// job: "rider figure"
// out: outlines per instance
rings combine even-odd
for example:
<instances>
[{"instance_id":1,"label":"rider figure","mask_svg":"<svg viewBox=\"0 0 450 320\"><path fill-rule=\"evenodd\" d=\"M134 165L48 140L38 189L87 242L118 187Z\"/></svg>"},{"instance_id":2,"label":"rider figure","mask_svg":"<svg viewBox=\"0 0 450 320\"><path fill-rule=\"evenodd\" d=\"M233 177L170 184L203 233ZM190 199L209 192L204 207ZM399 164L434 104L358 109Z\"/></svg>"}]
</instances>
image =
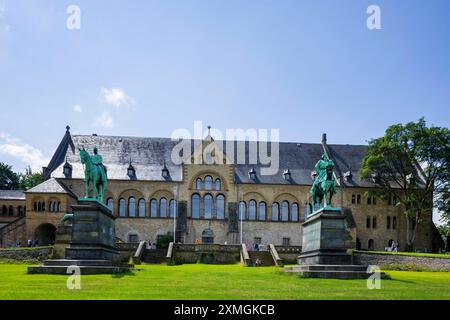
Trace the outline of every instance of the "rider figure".
<instances>
[{"instance_id":1,"label":"rider figure","mask_svg":"<svg viewBox=\"0 0 450 320\"><path fill-rule=\"evenodd\" d=\"M330 162L326 154L323 154L321 158L317 163L315 166L315 170L317 174L317 176L314 182L314 185L316 185L321 182L326 180L327 171L326 169Z\"/></svg>"},{"instance_id":2,"label":"rider figure","mask_svg":"<svg viewBox=\"0 0 450 320\"><path fill-rule=\"evenodd\" d=\"M97 147L94 147L94 153L91 157L92 163L98 167L99 167L100 171L102 175L104 174L106 178L106 169L104 165L103 164L103 160L101 155L97 153L99 152L98 151Z\"/></svg>"}]
</instances>

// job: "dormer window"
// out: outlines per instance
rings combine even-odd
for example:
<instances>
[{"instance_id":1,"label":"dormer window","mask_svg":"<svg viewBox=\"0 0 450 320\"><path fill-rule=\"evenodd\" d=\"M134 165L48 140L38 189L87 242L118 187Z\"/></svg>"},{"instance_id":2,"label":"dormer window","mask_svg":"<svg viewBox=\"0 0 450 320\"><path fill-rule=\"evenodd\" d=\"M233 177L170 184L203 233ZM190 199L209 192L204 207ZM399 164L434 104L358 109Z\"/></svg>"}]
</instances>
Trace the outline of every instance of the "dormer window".
<instances>
[{"instance_id":1,"label":"dormer window","mask_svg":"<svg viewBox=\"0 0 450 320\"><path fill-rule=\"evenodd\" d=\"M72 178L72 166L69 162L68 164L67 158L63 168L63 173L65 177L65 178L69 179Z\"/></svg>"},{"instance_id":2,"label":"dormer window","mask_svg":"<svg viewBox=\"0 0 450 320\"><path fill-rule=\"evenodd\" d=\"M348 171L344 173L344 179L347 181L351 181L352 179L352 172L350 171Z\"/></svg>"},{"instance_id":3,"label":"dormer window","mask_svg":"<svg viewBox=\"0 0 450 320\"><path fill-rule=\"evenodd\" d=\"M248 174L250 179L252 180L256 180L256 172L253 167L249 172Z\"/></svg>"},{"instance_id":4,"label":"dormer window","mask_svg":"<svg viewBox=\"0 0 450 320\"><path fill-rule=\"evenodd\" d=\"M131 160L130 158L130 163L128 168L127 170L127 174L129 178L134 178L136 174L135 168L134 168L132 164Z\"/></svg>"},{"instance_id":5,"label":"dormer window","mask_svg":"<svg viewBox=\"0 0 450 320\"><path fill-rule=\"evenodd\" d=\"M287 170L284 170L283 174L283 178L287 181L290 181L291 179L291 173L289 169L285 169Z\"/></svg>"},{"instance_id":6,"label":"dormer window","mask_svg":"<svg viewBox=\"0 0 450 320\"><path fill-rule=\"evenodd\" d=\"M164 179L168 179L170 177L170 173L165 163L164 162L164 166L162 170L162 176Z\"/></svg>"}]
</instances>

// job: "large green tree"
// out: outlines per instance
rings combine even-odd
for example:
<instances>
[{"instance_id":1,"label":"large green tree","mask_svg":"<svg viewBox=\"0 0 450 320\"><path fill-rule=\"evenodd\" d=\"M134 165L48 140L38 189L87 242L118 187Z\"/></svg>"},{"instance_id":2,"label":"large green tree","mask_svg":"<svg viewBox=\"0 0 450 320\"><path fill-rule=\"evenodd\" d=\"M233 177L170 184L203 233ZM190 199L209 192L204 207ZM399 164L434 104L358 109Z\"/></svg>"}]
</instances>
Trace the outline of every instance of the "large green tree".
<instances>
[{"instance_id":1,"label":"large green tree","mask_svg":"<svg viewBox=\"0 0 450 320\"><path fill-rule=\"evenodd\" d=\"M412 250L417 229L425 216L432 214L433 207L441 211L444 218L449 218L450 133L449 129L435 126L428 126L423 118L416 122L392 125L386 131L384 136L370 141L367 154L363 160L360 170L360 175L363 180L374 182L376 188L368 192L386 199L394 199L397 206L401 207L406 220L406 243L408 248Z\"/></svg>"},{"instance_id":2,"label":"large green tree","mask_svg":"<svg viewBox=\"0 0 450 320\"><path fill-rule=\"evenodd\" d=\"M25 190L27 190L43 182L43 174L41 173L33 173L31 167L28 167L23 175L22 173L19 174L19 188Z\"/></svg>"},{"instance_id":3,"label":"large green tree","mask_svg":"<svg viewBox=\"0 0 450 320\"><path fill-rule=\"evenodd\" d=\"M10 166L6 164L0 162L0 189L3 190L10 190L17 189L19 184L19 176L12 170L12 166Z\"/></svg>"}]
</instances>

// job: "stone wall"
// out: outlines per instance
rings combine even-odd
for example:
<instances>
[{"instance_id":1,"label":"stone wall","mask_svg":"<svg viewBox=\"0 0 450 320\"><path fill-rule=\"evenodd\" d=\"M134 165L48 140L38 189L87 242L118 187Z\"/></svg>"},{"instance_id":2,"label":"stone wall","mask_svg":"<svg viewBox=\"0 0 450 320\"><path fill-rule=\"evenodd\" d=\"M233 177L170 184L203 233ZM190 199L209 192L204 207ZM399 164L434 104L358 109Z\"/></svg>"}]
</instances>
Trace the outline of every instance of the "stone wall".
<instances>
[{"instance_id":1,"label":"stone wall","mask_svg":"<svg viewBox=\"0 0 450 320\"><path fill-rule=\"evenodd\" d=\"M177 264L182 263L195 263L218 264L232 264L240 262L240 245L230 245L208 244L203 245L175 244L173 250L173 262Z\"/></svg>"},{"instance_id":2,"label":"stone wall","mask_svg":"<svg viewBox=\"0 0 450 320\"><path fill-rule=\"evenodd\" d=\"M15 249L0 249L0 259L28 260L35 260L42 261L50 258L53 252L53 247L39 247L35 248Z\"/></svg>"},{"instance_id":3,"label":"stone wall","mask_svg":"<svg viewBox=\"0 0 450 320\"><path fill-rule=\"evenodd\" d=\"M450 256L447 258L431 257L413 256L409 256L397 254L369 253L357 252L353 252L353 263L361 265L376 265L381 267L385 266L394 265L406 265L417 266L425 269L436 270L450 270Z\"/></svg>"}]
</instances>

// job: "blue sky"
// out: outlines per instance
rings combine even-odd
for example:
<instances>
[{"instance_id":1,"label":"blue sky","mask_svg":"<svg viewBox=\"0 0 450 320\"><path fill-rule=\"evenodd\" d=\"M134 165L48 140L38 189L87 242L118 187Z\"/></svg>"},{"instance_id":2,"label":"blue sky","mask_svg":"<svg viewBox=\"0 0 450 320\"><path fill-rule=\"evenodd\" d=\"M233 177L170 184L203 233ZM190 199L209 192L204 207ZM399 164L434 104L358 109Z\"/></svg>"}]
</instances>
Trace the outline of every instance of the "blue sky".
<instances>
[{"instance_id":1,"label":"blue sky","mask_svg":"<svg viewBox=\"0 0 450 320\"><path fill-rule=\"evenodd\" d=\"M394 123L412 121L424 116L429 123L449 127L450 75L450 0L415 1L407 0L385 1L306 1L224 0L124 1L0 0L0 161L12 164L16 170L22 170L30 163L35 169L46 163L53 154L69 123L72 133L169 137L176 128L193 129L193 121L199 120L221 130L237 128L280 129L280 139L285 141L320 142L322 132L327 132L329 143L364 144L368 139L381 136L387 126ZM370 30L366 27L367 7L373 3L381 8L382 30ZM81 30L66 29L67 6L75 4L81 8Z\"/></svg>"}]
</instances>

